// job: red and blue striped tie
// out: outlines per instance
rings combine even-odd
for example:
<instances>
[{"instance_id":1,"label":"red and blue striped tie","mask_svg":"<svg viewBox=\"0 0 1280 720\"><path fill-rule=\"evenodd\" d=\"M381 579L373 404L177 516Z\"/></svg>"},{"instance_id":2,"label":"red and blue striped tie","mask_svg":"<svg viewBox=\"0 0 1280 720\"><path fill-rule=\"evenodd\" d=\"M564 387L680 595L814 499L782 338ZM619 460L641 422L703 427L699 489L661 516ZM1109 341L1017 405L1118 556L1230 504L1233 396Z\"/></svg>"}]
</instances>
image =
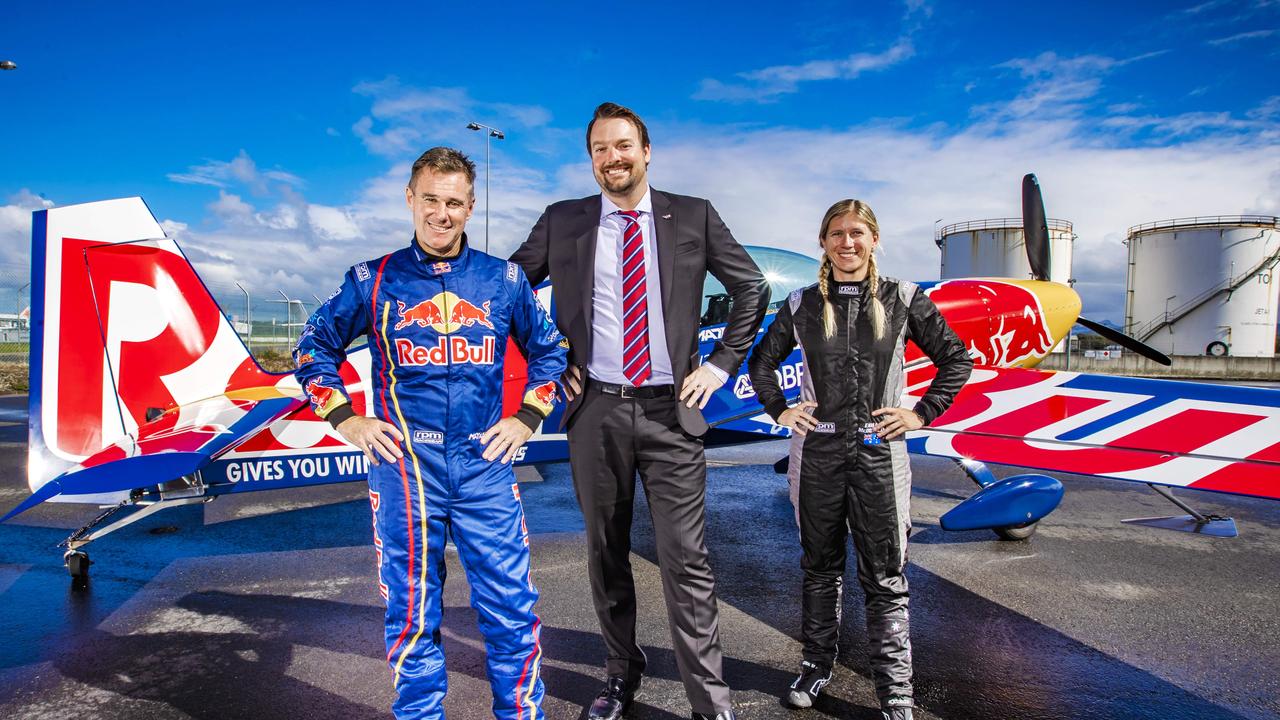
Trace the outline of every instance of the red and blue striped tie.
<instances>
[{"instance_id":1,"label":"red and blue striped tie","mask_svg":"<svg viewBox=\"0 0 1280 720\"><path fill-rule=\"evenodd\" d=\"M639 222L639 211L631 210L616 213L624 218L622 249L623 335L623 374L633 386L640 386L651 374L647 310L647 290L644 251L644 241Z\"/></svg>"}]
</instances>

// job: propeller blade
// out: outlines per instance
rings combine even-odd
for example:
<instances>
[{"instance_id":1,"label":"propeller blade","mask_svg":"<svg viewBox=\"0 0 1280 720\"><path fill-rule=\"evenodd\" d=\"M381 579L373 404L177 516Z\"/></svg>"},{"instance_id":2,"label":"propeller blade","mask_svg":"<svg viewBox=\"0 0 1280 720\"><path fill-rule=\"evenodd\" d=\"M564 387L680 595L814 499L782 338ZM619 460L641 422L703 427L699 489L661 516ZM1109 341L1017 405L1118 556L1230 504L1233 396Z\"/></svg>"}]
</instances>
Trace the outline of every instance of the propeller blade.
<instances>
[{"instance_id":1,"label":"propeller blade","mask_svg":"<svg viewBox=\"0 0 1280 720\"><path fill-rule=\"evenodd\" d=\"M1171 359L1162 353L1136 339L1102 324L1083 317L1077 317L1077 323L1100 335L1110 341L1135 352L1153 361L1166 366L1171 366Z\"/></svg>"},{"instance_id":2,"label":"propeller blade","mask_svg":"<svg viewBox=\"0 0 1280 720\"><path fill-rule=\"evenodd\" d=\"M1040 187L1034 174L1029 173L1023 177L1022 192L1022 212L1025 247L1033 276L1035 280L1047 280L1049 273L1049 239L1045 212Z\"/></svg>"}]
</instances>

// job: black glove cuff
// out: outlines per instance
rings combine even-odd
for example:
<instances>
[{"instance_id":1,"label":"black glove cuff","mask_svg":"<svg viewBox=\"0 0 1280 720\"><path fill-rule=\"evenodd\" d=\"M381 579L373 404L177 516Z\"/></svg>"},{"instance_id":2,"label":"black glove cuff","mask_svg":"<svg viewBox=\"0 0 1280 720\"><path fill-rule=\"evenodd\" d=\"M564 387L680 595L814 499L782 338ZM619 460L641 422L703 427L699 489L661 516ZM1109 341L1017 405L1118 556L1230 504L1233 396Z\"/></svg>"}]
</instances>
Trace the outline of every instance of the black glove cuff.
<instances>
[{"instance_id":1,"label":"black glove cuff","mask_svg":"<svg viewBox=\"0 0 1280 720\"><path fill-rule=\"evenodd\" d=\"M544 417L539 409L535 406L529 403L525 403L513 416L528 427L531 432L536 432Z\"/></svg>"},{"instance_id":2,"label":"black glove cuff","mask_svg":"<svg viewBox=\"0 0 1280 720\"><path fill-rule=\"evenodd\" d=\"M349 403L345 403L331 410L325 418L331 425L336 430L339 425L346 420L356 415L353 409Z\"/></svg>"}]
</instances>

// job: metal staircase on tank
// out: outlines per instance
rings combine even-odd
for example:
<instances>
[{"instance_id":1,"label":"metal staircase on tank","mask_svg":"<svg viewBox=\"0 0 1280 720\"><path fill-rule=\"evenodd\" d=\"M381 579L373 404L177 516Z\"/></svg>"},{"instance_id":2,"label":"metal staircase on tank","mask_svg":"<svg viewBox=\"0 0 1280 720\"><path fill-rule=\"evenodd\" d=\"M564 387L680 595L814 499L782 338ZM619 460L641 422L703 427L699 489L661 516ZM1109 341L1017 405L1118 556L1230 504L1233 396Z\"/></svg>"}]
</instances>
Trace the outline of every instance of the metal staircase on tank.
<instances>
[{"instance_id":1,"label":"metal staircase on tank","mask_svg":"<svg viewBox=\"0 0 1280 720\"><path fill-rule=\"evenodd\" d=\"M1237 278L1228 278L1192 298L1183 304L1140 326L1136 326L1130 330L1130 335L1144 342L1161 330L1177 322L1198 308L1221 295L1225 294L1229 295L1248 281L1265 271L1271 271L1280 261L1280 247Z\"/></svg>"}]
</instances>

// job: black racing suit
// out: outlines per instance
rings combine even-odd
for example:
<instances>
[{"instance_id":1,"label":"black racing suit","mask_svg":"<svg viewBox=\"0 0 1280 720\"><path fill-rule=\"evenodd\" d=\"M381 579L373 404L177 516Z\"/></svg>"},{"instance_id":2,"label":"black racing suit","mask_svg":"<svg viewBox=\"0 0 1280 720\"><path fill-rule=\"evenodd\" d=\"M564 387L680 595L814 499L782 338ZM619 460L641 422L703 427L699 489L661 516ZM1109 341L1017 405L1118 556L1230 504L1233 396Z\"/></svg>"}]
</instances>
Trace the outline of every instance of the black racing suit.
<instances>
[{"instance_id":1,"label":"black racing suit","mask_svg":"<svg viewBox=\"0 0 1280 720\"><path fill-rule=\"evenodd\" d=\"M900 406L906 384L906 341L913 340L938 370L928 390L913 408L927 426L949 406L971 372L972 363L962 342L944 320L934 303L912 283L881 277L877 291L885 310L885 336L875 341L865 299L869 283L828 283L837 330L829 340L823 333L823 300L817 285L792 293L749 358L750 376L759 401L776 421L787 407L775 370L799 343L803 360L802 400L815 401L818 426L803 436L792 434L789 470L791 497L796 510L802 544L804 659L829 670L836 658L847 533L853 533L859 581L864 591L870 658L877 694L882 704L909 704L912 694L907 582L904 572L909 529L910 468L904 435L885 442L868 427L882 419L871 414L874 409ZM911 360L911 368L927 362L922 358Z\"/></svg>"}]
</instances>

